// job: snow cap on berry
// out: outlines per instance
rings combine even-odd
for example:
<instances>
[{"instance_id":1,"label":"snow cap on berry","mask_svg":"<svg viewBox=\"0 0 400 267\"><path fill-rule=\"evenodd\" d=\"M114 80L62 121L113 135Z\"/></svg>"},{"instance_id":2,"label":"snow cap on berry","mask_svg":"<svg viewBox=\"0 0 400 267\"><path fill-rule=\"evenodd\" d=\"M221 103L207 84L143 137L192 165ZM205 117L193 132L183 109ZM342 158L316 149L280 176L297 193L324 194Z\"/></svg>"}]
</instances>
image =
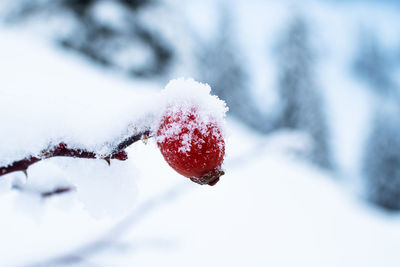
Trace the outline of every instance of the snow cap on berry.
<instances>
[{"instance_id":1,"label":"snow cap on berry","mask_svg":"<svg viewBox=\"0 0 400 267\"><path fill-rule=\"evenodd\" d=\"M221 134L224 134L224 118L228 109L225 102L214 95L211 95L211 89L208 84L197 82L191 78L186 79L184 78L179 78L170 81L161 93L162 101L162 106L160 110L161 113L158 120L154 126L154 130L158 129L166 110L174 113L178 112L187 113L191 111L191 109L196 108L196 112L203 123L211 122L216 123L221 130Z\"/></svg>"}]
</instances>

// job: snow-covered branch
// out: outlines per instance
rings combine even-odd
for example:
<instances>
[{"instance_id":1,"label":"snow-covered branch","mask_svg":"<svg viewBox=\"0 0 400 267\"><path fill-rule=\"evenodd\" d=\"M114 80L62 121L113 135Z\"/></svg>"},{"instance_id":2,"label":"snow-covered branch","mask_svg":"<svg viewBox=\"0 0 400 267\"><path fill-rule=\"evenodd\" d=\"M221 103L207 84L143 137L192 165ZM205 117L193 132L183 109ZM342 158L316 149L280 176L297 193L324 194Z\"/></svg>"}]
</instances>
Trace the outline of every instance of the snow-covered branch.
<instances>
[{"instance_id":1,"label":"snow-covered branch","mask_svg":"<svg viewBox=\"0 0 400 267\"><path fill-rule=\"evenodd\" d=\"M13 172L18 171L22 171L27 175L27 170L29 166L44 159L55 157L69 157L76 158L99 159L105 159L110 165L110 160L113 159L122 160L122 161L127 159L127 155L125 149L133 143L142 139L146 139L149 137L150 131L144 131L131 136L122 141L121 143L116 146L112 153L105 155L99 155L94 152L83 149L74 149L68 148L68 145L62 142L57 145L50 148L50 149L43 149L39 156L29 156L23 159L14 162L6 166L0 166L0 176Z\"/></svg>"}]
</instances>

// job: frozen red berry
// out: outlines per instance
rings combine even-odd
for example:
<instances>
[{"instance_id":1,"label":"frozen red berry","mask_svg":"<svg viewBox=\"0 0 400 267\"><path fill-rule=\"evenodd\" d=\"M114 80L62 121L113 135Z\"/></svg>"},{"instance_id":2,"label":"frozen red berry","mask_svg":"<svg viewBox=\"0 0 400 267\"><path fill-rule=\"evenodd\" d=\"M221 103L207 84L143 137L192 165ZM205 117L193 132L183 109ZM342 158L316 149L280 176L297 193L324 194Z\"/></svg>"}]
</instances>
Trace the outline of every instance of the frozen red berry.
<instances>
[{"instance_id":1,"label":"frozen red berry","mask_svg":"<svg viewBox=\"0 0 400 267\"><path fill-rule=\"evenodd\" d=\"M225 151L225 144L220 127L213 119L208 116L206 120L199 114L197 108L192 108L184 110L180 109L167 111L161 122L160 126L157 132L157 144L162 154L169 165L180 174L189 178L196 183L214 185L224 173L221 168L223 162Z\"/></svg>"}]
</instances>

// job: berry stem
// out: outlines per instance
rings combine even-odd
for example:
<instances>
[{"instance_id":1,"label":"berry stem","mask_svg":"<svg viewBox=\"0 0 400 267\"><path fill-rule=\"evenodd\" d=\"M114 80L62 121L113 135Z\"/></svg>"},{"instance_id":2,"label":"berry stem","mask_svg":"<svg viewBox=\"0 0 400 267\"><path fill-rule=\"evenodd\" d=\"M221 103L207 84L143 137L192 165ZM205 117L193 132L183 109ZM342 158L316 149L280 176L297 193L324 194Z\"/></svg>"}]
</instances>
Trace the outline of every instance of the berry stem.
<instances>
[{"instance_id":1,"label":"berry stem","mask_svg":"<svg viewBox=\"0 0 400 267\"><path fill-rule=\"evenodd\" d=\"M137 141L149 137L151 131L143 131L127 138L115 147L114 151L108 155L99 155L94 152L83 149L73 149L69 148L66 144L62 142L57 145L47 149L42 150L41 154L38 156L29 156L23 159L14 162L9 165L5 166L0 166L0 176L17 171L22 171L25 173L29 166L41 160L59 156L76 158L99 159L103 159L110 163L110 159L125 160L127 159L127 155L125 151L126 148Z\"/></svg>"}]
</instances>

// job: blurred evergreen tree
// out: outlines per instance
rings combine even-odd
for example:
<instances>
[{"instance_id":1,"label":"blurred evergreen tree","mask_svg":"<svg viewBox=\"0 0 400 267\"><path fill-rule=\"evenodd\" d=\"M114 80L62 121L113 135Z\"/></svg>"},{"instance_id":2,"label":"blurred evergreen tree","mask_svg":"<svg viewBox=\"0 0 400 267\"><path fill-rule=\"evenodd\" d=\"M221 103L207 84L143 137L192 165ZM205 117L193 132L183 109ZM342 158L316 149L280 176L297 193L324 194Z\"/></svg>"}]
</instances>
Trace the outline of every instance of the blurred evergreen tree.
<instances>
[{"instance_id":1,"label":"blurred evergreen tree","mask_svg":"<svg viewBox=\"0 0 400 267\"><path fill-rule=\"evenodd\" d=\"M367 197L371 202L387 210L400 210L400 111L398 107L398 98L394 81L391 76L391 72L393 67L388 51L384 50L377 37L372 31L362 31L359 40L359 48L354 63L354 69L356 74L366 82L375 94L375 100L373 104L375 110L372 121L372 126L365 147L362 162L362 173L365 179L365 189Z\"/></svg>"},{"instance_id":2,"label":"blurred evergreen tree","mask_svg":"<svg viewBox=\"0 0 400 267\"><path fill-rule=\"evenodd\" d=\"M398 103L394 103L393 99L389 99L382 102L374 116L371 132L367 141L362 166L362 172L366 180L366 190L368 199L373 203L388 210L400 210L400 120L400 111L398 107Z\"/></svg>"},{"instance_id":3,"label":"blurred evergreen tree","mask_svg":"<svg viewBox=\"0 0 400 267\"><path fill-rule=\"evenodd\" d=\"M281 40L278 45L278 59L279 81L278 86L281 104L281 115L277 123L278 127L299 130L307 132L312 139L313 145L310 158L313 162L321 167L329 169L333 168L333 164L330 151L327 125L323 107L324 105L320 92L314 81L315 74L313 69L314 57L310 44L309 35L309 29L305 20L301 17L295 17L290 23Z\"/></svg>"},{"instance_id":4,"label":"blurred evergreen tree","mask_svg":"<svg viewBox=\"0 0 400 267\"><path fill-rule=\"evenodd\" d=\"M390 73L393 66L389 56L380 43L377 37L371 32L364 31L360 34L359 45L354 63L354 70L356 74L367 82L372 90L384 96L394 93L395 85L391 77Z\"/></svg>"},{"instance_id":5,"label":"blurred evergreen tree","mask_svg":"<svg viewBox=\"0 0 400 267\"><path fill-rule=\"evenodd\" d=\"M116 0L112 1L100 0L19 0L13 3L14 7L7 18L9 22L21 21L38 14L46 15L46 19L62 15L67 16L74 22L71 30L67 33L57 37L60 44L65 48L78 52L94 62L101 65L114 68L136 77L157 77L166 73L173 58L174 52L171 45L164 39L160 33L149 27L139 18L140 13L150 7L158 4L157 0ZM96 10L101 4L109 5L105 8L108 13L119 10L121 14L118 23L113 23L98 17ZM67 21L64 26L71 27ZM115 10L110 10L111 6Z\"/></svg>"},{"instance_id":6,"label":"blurred evergreen tree","mask_svg":"<svg viewBox=\"0 0 400 267\"><path fill-rule=\"evenodd\" d=\"M246 62L241 56L240 48L235 37L233 18L229 5L222 5L219 10L219 21L215 35L208 42L200 42L199 50L197 57L199 80L210 84L214 94L218 95L222 99L226 101L230 109L229 114L237 118L251 128L263 133L271 132L271 124L257 106L253 98L253 94L249 88L249 76L246 70Z\"/></svg>"}]
</instances>

